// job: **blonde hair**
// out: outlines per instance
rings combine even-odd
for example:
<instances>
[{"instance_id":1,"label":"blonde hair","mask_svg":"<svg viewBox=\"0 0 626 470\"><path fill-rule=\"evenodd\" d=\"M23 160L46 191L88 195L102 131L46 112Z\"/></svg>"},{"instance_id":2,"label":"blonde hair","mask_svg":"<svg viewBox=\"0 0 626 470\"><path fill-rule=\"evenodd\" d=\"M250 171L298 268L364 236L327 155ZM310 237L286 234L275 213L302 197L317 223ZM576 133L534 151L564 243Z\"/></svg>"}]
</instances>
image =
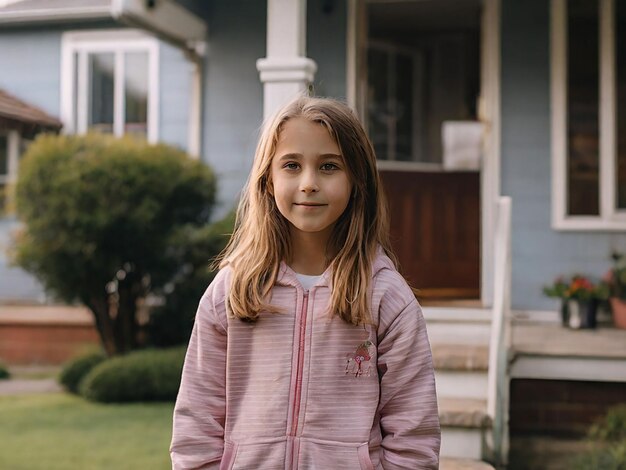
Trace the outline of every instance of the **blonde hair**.
<instances>
[{"instance_id":1,"label":"blonde hair","mask_svg":"<svg viewBox=\"0 0 626 470\"><path fill-rule=\"evenodd\" d=\"M301 96L284 106L264 126L256 151L252 169L238 207L234 231L227 246L213 264L220 268L230 264L233 271L227 302L231 313L242 320L256 321L261 311L279 312L265 301L276 282L281 261L291 259L289 222L280 213L272 195L271 166L280 133L287 120L300 117L323 125L339 145L353 189L348 206L335 224L327 249L326 265L332 267L330 310L347 322L356 325L370 323L368 294L372 272L372 265L378 246L396 263L390 246L386 203L377 169L374 149L357 117L347 105L332 99Z\"/></svg>"}]
</instances>

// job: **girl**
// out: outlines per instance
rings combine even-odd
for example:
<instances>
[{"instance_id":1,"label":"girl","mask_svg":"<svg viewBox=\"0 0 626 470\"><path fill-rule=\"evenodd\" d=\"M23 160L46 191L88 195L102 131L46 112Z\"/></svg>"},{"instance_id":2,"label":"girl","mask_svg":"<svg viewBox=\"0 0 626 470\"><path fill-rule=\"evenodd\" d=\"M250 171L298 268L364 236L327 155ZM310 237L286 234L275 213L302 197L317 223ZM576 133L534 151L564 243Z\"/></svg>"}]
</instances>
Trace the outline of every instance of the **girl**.
<instances>
[{"instance_id":1,"label":"girl","mask_svg":"<svg viewBox=\"0 0 626 470\"><path fill-rule=\"evenodd\" d=\"M236 226L228 246L220 256L221 269L201 299L184 366L181 385L175 408L171 454L174 469L348 469L438 469L440 432L431 353L421 309L408 285L397 271L390 248L387 217L374 151L359 121L347 106L331 99L300 97L280 110L264 129L256 151L253 167L238 210Z\"/></svg>"}]
</instances>

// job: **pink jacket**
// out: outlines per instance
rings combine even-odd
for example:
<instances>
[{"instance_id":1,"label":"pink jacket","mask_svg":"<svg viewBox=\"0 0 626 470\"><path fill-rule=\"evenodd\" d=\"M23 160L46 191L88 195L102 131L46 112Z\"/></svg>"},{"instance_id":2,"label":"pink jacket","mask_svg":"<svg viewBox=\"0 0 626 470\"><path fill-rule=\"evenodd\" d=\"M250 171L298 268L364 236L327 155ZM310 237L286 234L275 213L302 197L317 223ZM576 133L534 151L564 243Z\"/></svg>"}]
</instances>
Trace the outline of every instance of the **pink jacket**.
<instances>
[{"instance_id":1,"label":"pink jacket","mask_svg":"<svg viewBox=\"0 0 626 470\"><path fill-rule=\"evenodd\" d=\"M328 314L330 270L326 271L316 286L305 292L291 269L283 262L270 303L288 310L286 314L264 314L255 324L228 317L225 304L231 271L227 268L220 271L201 299L185 362L181 384L174 412L173 436L170 450L174 469L351 470L438 469L440 433L431 351L421 309L410 289L388 258L380 253L374 264L371 297L374 326L354 326Z\"/></svg>"}]
</instances>

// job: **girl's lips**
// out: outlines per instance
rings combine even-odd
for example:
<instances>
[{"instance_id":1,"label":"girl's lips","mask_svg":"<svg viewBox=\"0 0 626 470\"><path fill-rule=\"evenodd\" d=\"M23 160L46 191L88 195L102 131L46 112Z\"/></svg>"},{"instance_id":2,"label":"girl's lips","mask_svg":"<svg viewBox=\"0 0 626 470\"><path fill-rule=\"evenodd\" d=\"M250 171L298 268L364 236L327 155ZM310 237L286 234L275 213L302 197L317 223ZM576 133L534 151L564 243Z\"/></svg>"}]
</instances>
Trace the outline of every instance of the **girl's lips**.
<instances>
[{"instance_id":1,"label":"girl's lips","mask_svg":"<svg viewBox=\"0 0 626 470\"><path fill-rule=\"evenodd\" d=\"M295 203L295 205L306 207L318 207L325 206L325 204L307 203Z\"/></svg>"}]
</instances>

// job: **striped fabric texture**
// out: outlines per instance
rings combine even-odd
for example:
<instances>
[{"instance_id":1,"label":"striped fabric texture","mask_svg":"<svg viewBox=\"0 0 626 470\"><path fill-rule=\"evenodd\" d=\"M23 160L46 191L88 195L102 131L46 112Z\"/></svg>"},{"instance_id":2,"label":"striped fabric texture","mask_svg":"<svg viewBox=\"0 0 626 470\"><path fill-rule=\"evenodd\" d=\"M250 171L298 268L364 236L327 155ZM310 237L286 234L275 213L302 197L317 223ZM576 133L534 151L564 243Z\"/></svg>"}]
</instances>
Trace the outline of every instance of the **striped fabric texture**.
<instances>
[{"instance_id":1,"label":"striped fabric texture","mask_svg":"<svg viewBox=\"0 0 626 470\"><path fill-rule=\"evenodd\" d=\"M231 270L227 268L220 271L201 299L186 357L180 389L175 408L171 452L173 469L351 470L438 469L440 433L431 351L421 309L409 287L388 258L379 251L373 267L371 298L373 325L354 326L329 313L331 272L327 270L309 291L304 291L292 269L283 263L270 303L284 309L285 313L265 313L253 324L228 316L226 301Z\"/></svg>"}]
</instances>

